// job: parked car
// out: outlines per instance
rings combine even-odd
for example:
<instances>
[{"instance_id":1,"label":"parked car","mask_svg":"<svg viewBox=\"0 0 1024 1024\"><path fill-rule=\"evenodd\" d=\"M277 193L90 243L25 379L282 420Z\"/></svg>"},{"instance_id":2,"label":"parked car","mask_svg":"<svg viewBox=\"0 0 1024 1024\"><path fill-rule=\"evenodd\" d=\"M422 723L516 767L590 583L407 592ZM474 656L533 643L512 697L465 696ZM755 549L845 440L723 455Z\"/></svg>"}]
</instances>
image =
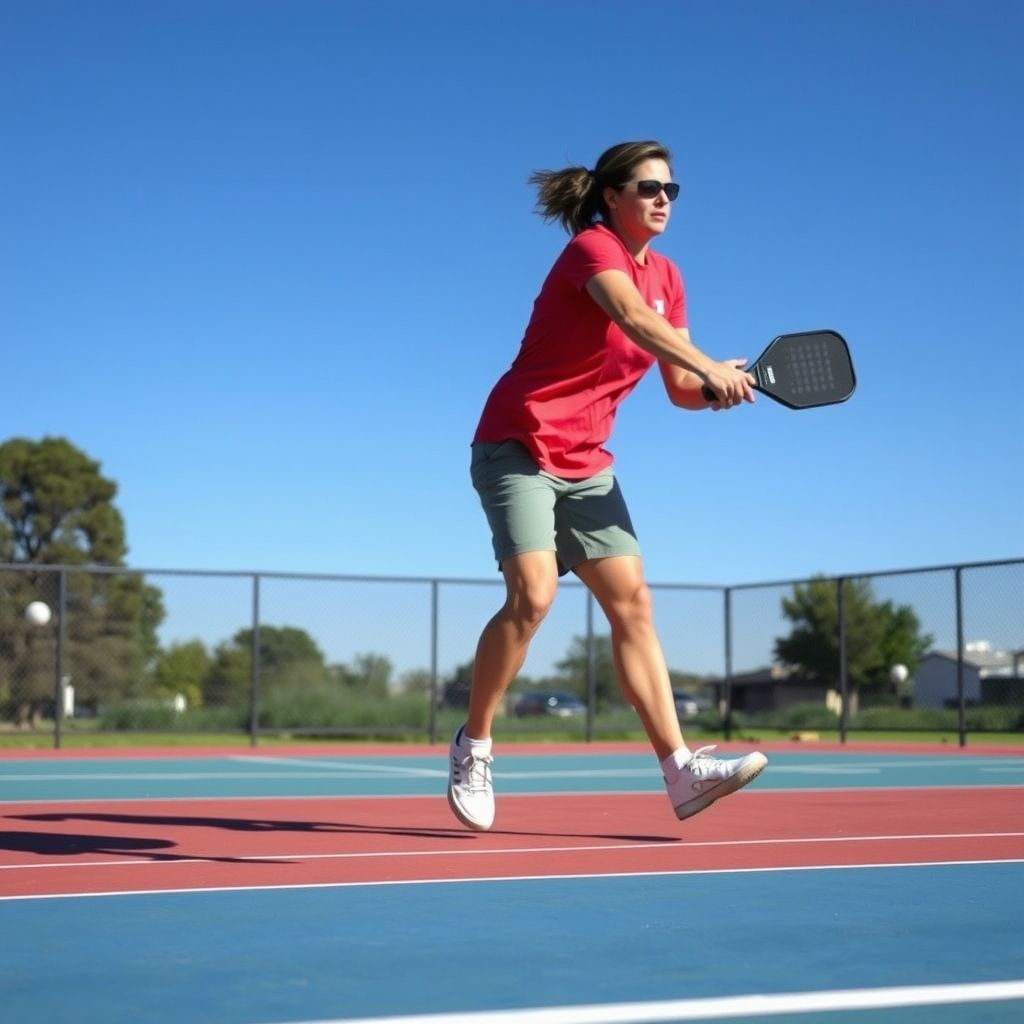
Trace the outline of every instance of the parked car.
<instances>
[{"instance_id":1,"label":"parked car","mask_svg":"<svg viewBox=\"0 0 1024 1024\"><path fill-rule=\"evenodd\" d=\"M677 713L680 719L692 719L709 706L707 701L692 694L674 689L673 694Z\"/></svg>"},{"instance_id":2,"label":"parked car","mask_svg":"<svg viewBox=\"0 0 1024 1024\"><path fill-rule=\"evenodd\" d=\"M515 715L520 718L529 716L548 715L559 717L571 717L586 714L586 706L580 699L571 693L559 692L530 692L521 695L516 702L513 710Z\"/></svg>"}]
</instances>

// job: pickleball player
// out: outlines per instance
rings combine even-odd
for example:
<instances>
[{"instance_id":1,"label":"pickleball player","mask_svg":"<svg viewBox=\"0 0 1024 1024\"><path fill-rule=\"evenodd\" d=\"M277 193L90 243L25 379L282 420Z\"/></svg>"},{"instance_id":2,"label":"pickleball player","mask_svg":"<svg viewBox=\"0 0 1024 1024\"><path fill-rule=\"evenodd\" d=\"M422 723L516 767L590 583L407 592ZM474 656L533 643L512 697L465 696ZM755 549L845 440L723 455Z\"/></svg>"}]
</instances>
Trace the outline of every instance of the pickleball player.
<instances>
[{"instance_id":1,"label":"pickleball player","mask_svg":"<svg viewBox=\"0 0 1024 1024\"><path fill-rule=\"evenodd\" d=\"M548 221L558 221L572 236L543 283L515 361L489 393L472 442L471 475L491 529L493 549L506 586L505 602L483 629L476 651L466 723L457 730L450 744L448 799L455 816L470 829L488 830L495 820L491 726L507 689L525 661L530 642L554 601L560 575L572 571L589 590L608 619L617 680L625 697L636 710L661 768L669 799L678 819L689 817L752 780L767 762L760 752L729 760L712 756L710 746L692 752L683 740L635 531L606 446L618 408L652 366L658 364L668 399L686 410L731 409L755 399L743 359L714 360L692 343L687 326L684 283L676 264L650 246L666 229L680 188L672 179L669 150L655 141L620 143L603 153L592 170L582 167L534 172L529 181L538 189L538 212ZM710 403L701 392L706 384L715 397Z\"/></svg>"}]
</instances>

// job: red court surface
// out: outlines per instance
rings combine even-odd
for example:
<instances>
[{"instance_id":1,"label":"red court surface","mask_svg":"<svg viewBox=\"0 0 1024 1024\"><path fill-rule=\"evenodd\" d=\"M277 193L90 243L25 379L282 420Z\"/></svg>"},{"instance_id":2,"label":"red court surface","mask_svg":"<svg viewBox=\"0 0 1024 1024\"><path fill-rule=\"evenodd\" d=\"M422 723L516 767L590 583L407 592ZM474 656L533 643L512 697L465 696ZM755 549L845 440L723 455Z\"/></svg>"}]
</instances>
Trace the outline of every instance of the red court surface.
<instances>
[{"instance_id":1,"label":"red court surface","mask_svg":"<svg viewBox=\"0 0 1024 1024\"><path fill-rule=\"evenodd\" d=\"M740 793L687 823L674 822L661 794L589 794L503 797L495 830L482 835L453 826L443 799L424 797L365 799L155 800L0 806L4 832L0 863L0 896L349 884L375 882L711 871L1024 859L1024 809L1004 788Z\"/></svg>"}]
</instances>

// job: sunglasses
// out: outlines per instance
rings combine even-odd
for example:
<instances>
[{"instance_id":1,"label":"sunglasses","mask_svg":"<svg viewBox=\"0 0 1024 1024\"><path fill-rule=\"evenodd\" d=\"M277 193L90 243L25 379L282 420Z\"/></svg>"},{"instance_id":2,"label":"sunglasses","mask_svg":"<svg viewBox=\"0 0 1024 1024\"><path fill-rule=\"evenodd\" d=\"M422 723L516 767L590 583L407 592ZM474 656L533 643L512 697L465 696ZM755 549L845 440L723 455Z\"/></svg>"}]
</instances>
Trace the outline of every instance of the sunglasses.
<instances>
[{"instance_id":1,"label":"sunglasses","mask_svg":"<svg viewBox=\"0 0 1024 1024\"><path fill-rule=\"evenodd\" d=\"M670 202L675 201L679 194L680 184L672 182L664 183L651 179L636 181L636 190L639 197L650 199L658 196L663 191Z\"/></svg>"}]
</instances>

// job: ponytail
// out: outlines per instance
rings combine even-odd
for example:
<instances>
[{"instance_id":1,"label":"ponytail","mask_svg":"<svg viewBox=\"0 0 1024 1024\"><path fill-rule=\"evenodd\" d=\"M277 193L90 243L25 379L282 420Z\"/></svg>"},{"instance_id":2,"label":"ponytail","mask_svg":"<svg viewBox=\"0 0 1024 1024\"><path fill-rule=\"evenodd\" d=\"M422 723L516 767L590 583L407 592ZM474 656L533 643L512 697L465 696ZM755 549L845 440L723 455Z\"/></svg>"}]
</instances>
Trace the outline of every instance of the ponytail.
<instances>
[{"instance_id":1,"label":"ponytail","mask_svg":"<svg viewBox=\"0 0 1024 1024\"><path fill-rule=\"evenodd\" d=\"M588 169L576 166L559 171L542 170L532 173L528 182L538 189L537 212L548 222L557 220L569 234L574 235L593 223L598 210L595 202L596 180Z\"/></svg>"},{"instance_id":2,"label":"ponytail","mask_svg":"<svg viewBox=\"0 0 1024 1024\"><path fill-rule=\"evenodd\" d=\"M592 225L599 219L605 221L609 220L609 212L603 196L604 190L609 187L619 188L628 181L637 165L651 159L662 159L670 163L671 155L667 148L653 141L618 144L605 151L599 159L593 171L581 166L573 166L559 171L543 170L532 173L527 181L538 190L536 211L548 222L557 220L569 234L574 235Z\"/></svg>"}]
</instances>

